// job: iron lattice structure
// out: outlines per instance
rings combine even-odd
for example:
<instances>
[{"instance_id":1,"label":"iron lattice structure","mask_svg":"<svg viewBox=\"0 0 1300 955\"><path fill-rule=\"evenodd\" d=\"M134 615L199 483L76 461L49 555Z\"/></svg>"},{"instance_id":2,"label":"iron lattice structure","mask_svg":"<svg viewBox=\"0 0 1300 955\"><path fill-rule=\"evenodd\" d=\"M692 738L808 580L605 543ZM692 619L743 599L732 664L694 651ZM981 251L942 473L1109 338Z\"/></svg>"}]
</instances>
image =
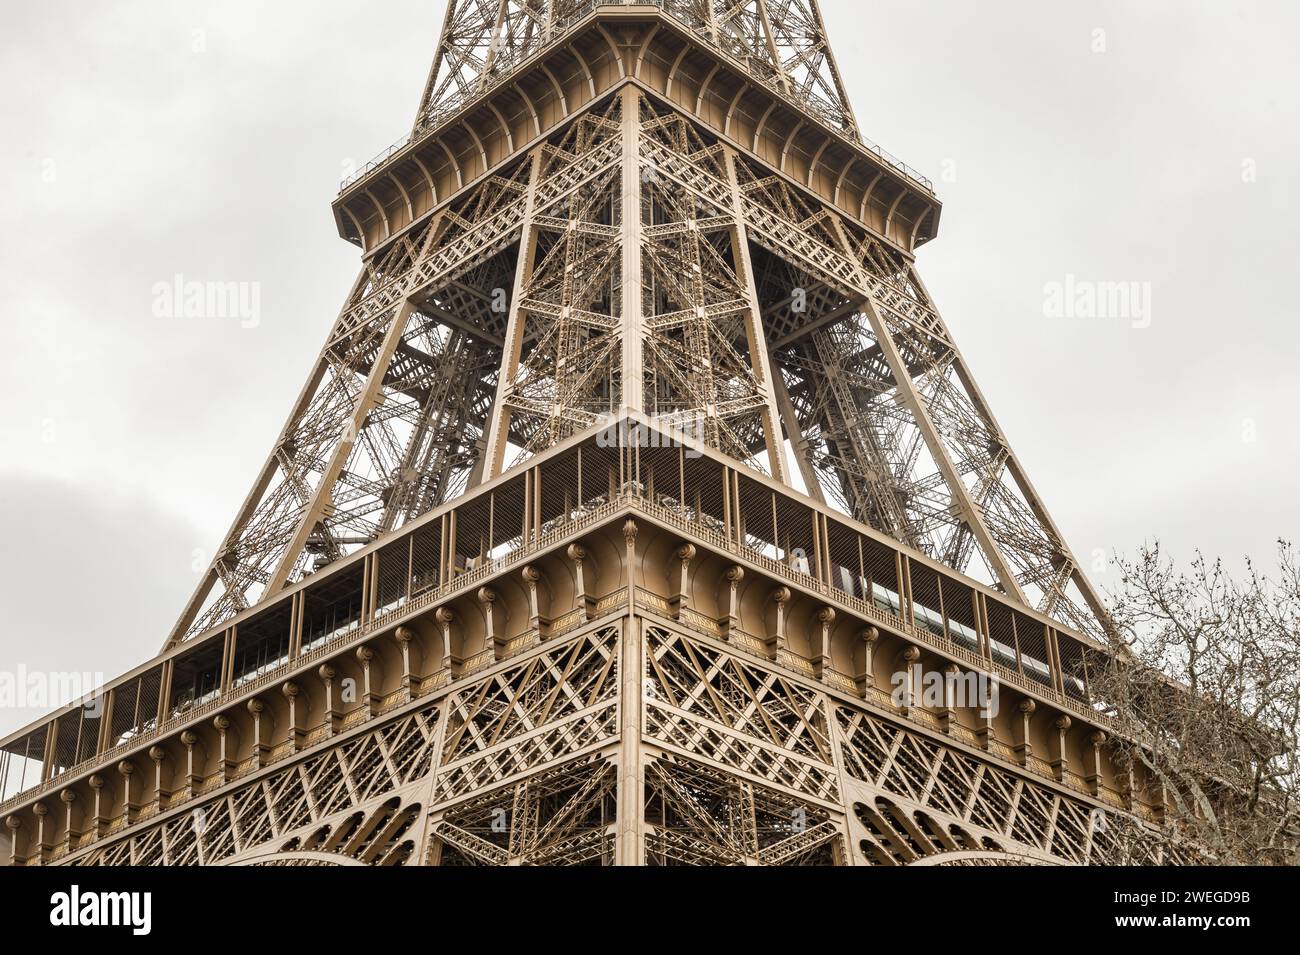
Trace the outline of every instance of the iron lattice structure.
<instances>
[{"instance_id":1,"label":"iron lattice structure","mask_svg":"<svg viewBox=\"0 0 1300 955\"><path fill-rule=\"evenodd\" d=\"M853 864L1176 861L1192 856L1163 825L1164 792L1137 766L1117 762L1090 675L1106 665L1103 607L1023 471L913 265L915 248L936 234L940 207L928 181L861 138L813 0L671 0L637 4L539 0L452 0L412 133L345 183L334 206L340 233L363 249L363 268L256 483L159 657L109 685L96 704L68 707L0 746L8 862L308 864ZM959 677L1001 681L996 713L955 697ZM947 675L938 699L921 692L924 667Z\"/></svg>"}]
</instances>

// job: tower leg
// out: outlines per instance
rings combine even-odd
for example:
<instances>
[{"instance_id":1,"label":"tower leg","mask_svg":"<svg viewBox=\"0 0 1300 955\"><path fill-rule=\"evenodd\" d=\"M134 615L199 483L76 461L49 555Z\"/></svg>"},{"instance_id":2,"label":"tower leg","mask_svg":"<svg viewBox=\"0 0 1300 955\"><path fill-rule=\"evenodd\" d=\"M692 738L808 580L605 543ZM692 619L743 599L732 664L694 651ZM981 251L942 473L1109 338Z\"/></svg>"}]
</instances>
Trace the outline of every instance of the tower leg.
<instances>
[{"instance_id":1,"label":"tower leg","mask_svg":"<svg viewBox=\"0 0 1300 955\"><path fill-rule=\"evenodd\" d=\"M635 567L637 526L629 519L623 528L627 551L628 616L625 621L620 654L620 730L621 740L619 752L617 828L617 865L640 865L644 863L644 791L645 787L642 745L642 714L643 706L644 642L635 604L636 584Z\"/></svg>"}]
</instances>

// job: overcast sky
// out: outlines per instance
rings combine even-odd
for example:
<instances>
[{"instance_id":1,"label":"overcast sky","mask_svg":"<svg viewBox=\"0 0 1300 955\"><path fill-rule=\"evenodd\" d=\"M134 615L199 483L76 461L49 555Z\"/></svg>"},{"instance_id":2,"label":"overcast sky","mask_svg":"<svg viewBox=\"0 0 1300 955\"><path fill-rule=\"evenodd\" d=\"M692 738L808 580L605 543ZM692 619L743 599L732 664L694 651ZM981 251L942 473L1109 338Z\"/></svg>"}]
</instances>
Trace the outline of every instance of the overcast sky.
<instances>
[{"instance_id":1,"label":"overcast sky","mask_svg":"<svg viewBox=\"0 0 1300 955\"><path fill-rule=\"evenodd\" d=\"M342 175L408 130L441 25L443 0L221 0L141 0L128 4L45 0L4 6L0 16L0 513L7 539L0 551L0 668L98 671L110 678L156 652L254 478L356 273L358 251L337 237L329 207ZM1018 454L1080 559L1160 538L1169 549L1272 559L1275 537L1297 534L1300 443L1293 417L1300 400L1295 284L1300 75L1294 54L1300 11L1294 2L975 2L966 0L823 0L823 12L864 135L930 176L945 204L939 238L919 253L921 272ZM184 279L259 283L260 320L155 318L154 286ZM1046 287L1075 282L1135 282L1150 290L1150 319L1048 316ZM0 734L41 714L0 709Z\"/></svg>"}]
</instances>

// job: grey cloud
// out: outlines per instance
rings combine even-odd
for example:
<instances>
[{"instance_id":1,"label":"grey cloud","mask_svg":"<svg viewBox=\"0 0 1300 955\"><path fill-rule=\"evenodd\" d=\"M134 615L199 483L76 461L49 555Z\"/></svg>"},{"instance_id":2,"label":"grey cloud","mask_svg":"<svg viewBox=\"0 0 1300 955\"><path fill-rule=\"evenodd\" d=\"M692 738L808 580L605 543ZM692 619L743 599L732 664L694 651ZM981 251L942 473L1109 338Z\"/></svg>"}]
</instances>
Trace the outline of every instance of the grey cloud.
<instances>
[{"instance_id":1,"label":"grey cloud","mask_svg":"<svg viewBox=\"0 0 1300 955\"><path fill-rule=\"evenodd\" d=\"M0 524L8 539L0 554L0 603L5 609L0 628L0 670L12 674L19 670L100 673L108 680L156 654L198 577L192 570L193 550L200 545L197 532L184 517L168 514L143 497L124 497L93 487L76 487L44 477L0 477ZM0 736L42 715L38 710L0 708Z\"/></svg>"}]
</instances>

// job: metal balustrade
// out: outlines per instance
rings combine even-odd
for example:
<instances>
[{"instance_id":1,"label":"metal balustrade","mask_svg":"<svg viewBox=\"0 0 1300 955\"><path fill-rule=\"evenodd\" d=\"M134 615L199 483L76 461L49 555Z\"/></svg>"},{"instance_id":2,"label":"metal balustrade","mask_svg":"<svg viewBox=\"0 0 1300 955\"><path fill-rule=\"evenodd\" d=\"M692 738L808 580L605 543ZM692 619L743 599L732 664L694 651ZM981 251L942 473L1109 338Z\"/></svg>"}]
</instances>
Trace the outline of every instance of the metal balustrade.
<instances>
[{"instance_id":1,"label":"metal balustrade","mask_svg":"<svg viewBox=\"0 0 1300 955\"><path fill-rule=\"evenodd\" d=\"M603 7L620 6L656 7L688 30L692 38L729 62L747 77L769 92L812 113L829 127L853 140L883 163L933 195L933 181L877 144L868 140L855 128L845 128L836 108L804 90L798 96L785 89L766 62L742 56L711 41L702 21L691 15L692 7L677 0L588 0L567 16L555 18L550 28L549 40L514 54L498 53L491 76L483 76L474 88L461 90L444 98L431 109L418 117L413 131L402 136L340 182L340 194L382 167L395 155L436 135L448 122L474 102L486 99L503 86L516 80L525 64L538 62L572 42L574 32Z\"/></svg>"},{"instance_id":2,"label":"metal balustrade","mask_svg":"<svg viewBox=\"0 0 1300 955\"><path fill-rule=\"evenodd\" d=\"M1029 658L1047 673L1048 683L1011 667L1013 647L989 640L992 659L965 645L980 638L949 619L946 639L936 628L905 619L896 591L888 588L891 600L866 600L764 551L777 552L775 546L754 547L751 535L742 543L681 503L652 500L641 481L627 481L615 495L593 495L542 521L546 529L541 535L517 536L514 548L455 573L441 583L427 583L417 590L412 579L409 594L398 604L343 633L196 706L141 729L112 746L83 759L0 803L0 812L61 787L69 779L142 750L157 741L302 672L324 658L343 653L379 633L513 569L621 513L639 512L716 550L748 562L790 586L825 599L936 654L998 678L1002 682L1102 728L1117 732L1118 724L1084 700L1062 693L1051 683L1053 675L1066 679L1057 660L1050 665L1036 655ZM474 492L372 546L383 549L430 526L441 514L474 506L482 494ZM539 458L542 473L581 452L597 453L593 444L575 442L576 447L562 447ZM19 744L33 733L56 724L51 720L13 735L6 746ZM1088 644L1058 629L1060 645L1085 650ZM284 597L255 612L251 621L280 610ZM813 511L812 503L797 501L790 492L771 492L785 496L785 504ZM559 619L567 630L583 623L576 610ZM945 585L972 587L951 571L942 576ZM988 593L986 598L1023 615L1007 598ZM848 518L837 515L830 519L862 536ZM898 545L868 536L874 544L898 552ZM188 650L220 635L220 631L186 645ZM723 462L705 456L707 467L720 470ZM602 615L610 608L607 598L597 609ZM475 668L496 662L474 660ZM100 693L121 688L112 683Z\"/></svg>"}]
</instances>

